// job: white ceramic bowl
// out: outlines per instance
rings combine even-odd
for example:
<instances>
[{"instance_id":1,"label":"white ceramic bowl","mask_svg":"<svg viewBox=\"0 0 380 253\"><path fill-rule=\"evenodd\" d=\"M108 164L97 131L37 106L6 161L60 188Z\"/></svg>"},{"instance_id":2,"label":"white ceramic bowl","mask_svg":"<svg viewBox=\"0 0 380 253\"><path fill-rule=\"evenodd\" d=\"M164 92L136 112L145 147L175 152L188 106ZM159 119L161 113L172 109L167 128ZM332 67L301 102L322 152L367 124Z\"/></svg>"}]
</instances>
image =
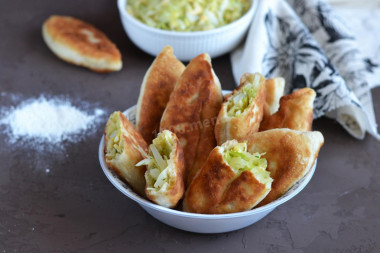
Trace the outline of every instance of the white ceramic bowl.
<instances>
[{"instance_id":1,"label":"white ceramic bowl","mask_svg":"<svg viewBox=\"0 0 380 253\"><path fill-rule=\"evenodd\" d=\"M255 12L258 0L253 0L252 4L248 12L239 19L227 25L214 29L206 31L184 32L170 31L154 28L144 24L130 15L126 10L127 0L118 0L118 8L123 26L128 36L135 45L147 53L154 56L158 55L165 46L169 45L173 47L175 56L182 61L188 61L200 54L207 52L213 58L229 52L237 46L245 36Z\"/></svg>"},{"instance_id":2,"label":"white ceramic bowl","mask_svg":"<svg viewBox=\"0 0 380 253\"><path fill-rule=\"evenodd\" d=\"M201 233L219 233L231 231L246 227L258 221L280 205L292 198L297 194L308 184L314 173L316 166L316 162L310 171L297 183L292 187L282 196L278 199L266 205L247 211L237 213L212 215L208 214L197 214L184 212L163 207L155 204L141 197L137 194L114 173L106 164L104 156L104 136L102 136L99 147L99 158L101 166L105 174L112 184L125 195L136 202L151 215L162 222L173 227L187 231ZM131 122L135 125L135 119L136 107L134 106L125 111L124 113Z\"/></svg>"}]
</instances>

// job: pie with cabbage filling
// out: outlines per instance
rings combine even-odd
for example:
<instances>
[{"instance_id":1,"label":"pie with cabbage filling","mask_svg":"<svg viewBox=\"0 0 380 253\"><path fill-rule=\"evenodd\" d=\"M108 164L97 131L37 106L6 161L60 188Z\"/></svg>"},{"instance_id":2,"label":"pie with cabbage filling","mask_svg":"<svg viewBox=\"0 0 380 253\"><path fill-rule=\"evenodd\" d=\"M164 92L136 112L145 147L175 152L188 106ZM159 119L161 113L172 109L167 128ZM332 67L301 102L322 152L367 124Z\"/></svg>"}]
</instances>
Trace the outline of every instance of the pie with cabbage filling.
<instances>
[{"instance_id":1,"label":"pie with cabbage filling","mask_svg":"<svg viewBox=\"0 0 380 253\"><path fill-rule=\"evenodd\" d=\"M287 128L295 130L304 131L310 131L312 127L313 117L313 104L316 94L314 90L310 88L301 88L288 95L282 96L280 100L280 106L277 112L274 113L274 114L264 118L260 125L260 131L263 131L276 128Z\"/></svg>"},{"instance_id":2,"label":"pie with cabbage filling","mask_svg":"<svg viewBox=\"0 0 380 253\"><path fill-rule=\"evenodd\" d=\"M220 146L215 147L211 152L205 164L187 189L183 203L183 210L188 212L210 214L217 214L239 212L252 209L257 204L268 194L271 188L272 179L269 172L266 171L267 163L266 159L259 153L253 153L247 152L247 143L239 143L235 140L231 140Z\"/></svg>"},{"instance_id":3,"label":"pie with cabbage filling","mask_svg":"<svg viewBox=\"0 0 380 253\"><path fill-rule=\"evenodd\" d=\"M52 15L43 23L42 30L42 35L45 42L49 48L56 56L65 61L73 64L85 67L96 72L106 72L119 71L122 67L122 59L120 51L112 41L101 31L90 24L74 17L66 16Z\"/></svg>"},{"instance_id":4,"label":"pie with cabbage filling","mask_svg":"<svg viewBox=\"0 0 380 253\"><path fill-rule=\"evenodd\" d=\"M280 77L276 77L276 78L267 79L265 83L266 97L264 107L263 118L263 122L267 116L268 117L276 112L279 108L280 104L279 105L280 99L284 93L285 86L285 82L284 78Z\"/></svg>"},{"instance_id":5,"label":"pie with cabbage filling","mask_svg":"<svg viewBox=\"0 0 380 253\"><path fill-rule=\"evenodd\" d=\"M178 202L182 197L185 190L184 187L184 178L185 168L183 151L176 135L168 130L164 130L163 132L158 134L157 138L154 139L152 144L149 147L150 151L148 157L137 164L137 166L146 165L147 167L145 174L146 185L145 190L147 198L160 205L166 207L171 208L176 206Z\"/></svg>"},{"instance_id":6,"label":"pie with cabbage filling","mask_svg":"<svg viewBox=\"0 0 380 253\"><path fill-rule=\"evenodd\" d=\"M320 149L324 142L323 135L317 131L300 131L288 129L273 129L255 133L247 140L248 148L248 152L257 152L262 153L268 164L267 169L273 179L272 188L268 195L258 204L261 206L271 202L282 196L286 191L302 178L313 166L318 156Z\"/></svg>"},{"instance_id":7,"label":"pie with cabbage filling","mask_svg":"<svg viewBox=\"0 0 380 253\"><path fill-rule=\"evenodd\" d=\"M241 78L239 87L230 94L226 96L219 112L215 127L215 135L218 145L220 145L226 141L234 139L241 141L246 140L248 136L258 131L263 115L263 111L265 100L265 80L264 76L258 73L253 74L249 73L245 73Z\"/></svg>"},{"instance_id":8,"label":"pie with cabbage filling","mask_svg":"<svg viewBox=\"0 0 380 253\"><path fill-rule=\"evenodd\" d=\"M130 185L133 190L142 196L145 196L145 180L144 176L146 168L145 166L135 166L138 162L145 158L148 151L148 146L138 131L134 127L132 123L128 120L122 112L117 111L111 114L107 122L104 135L105 143L105 159L107 164L112 170L116 172L121 179Z\"/></svg>"},{"instance_id":9,"label":"pie with cabbage filling","mask_svg":"<svg viewBox=\"0 0 380 253\"><path fill-rule=\"evenodd\" d=\"M160 129L162 130L166 129L171 131L176 134L182 146L185 158L186 180L186 185L189 185L197 172L203 165L207 159L209 153L216 145L214 130L215 121L219 111L223 99L219 80L212 68L210 56L204 53L191 60L179 79L171 95L168 103L161 120Z\"/></svg>"},{"instance_id":10,"label":"pie with cabbage filling","mask_svg":"<svg viewBox=\"0 0 380 253\"><path fill-rule=\"evenodd\" d=\"M136 127L147 143L151 143L159 131L160 123L162 115L165 109L175 85L185 68L185 67L173 54L173 50L170 46L166 46L156 58L144 76L136 109Z\"/></svg>"}]
</instances>

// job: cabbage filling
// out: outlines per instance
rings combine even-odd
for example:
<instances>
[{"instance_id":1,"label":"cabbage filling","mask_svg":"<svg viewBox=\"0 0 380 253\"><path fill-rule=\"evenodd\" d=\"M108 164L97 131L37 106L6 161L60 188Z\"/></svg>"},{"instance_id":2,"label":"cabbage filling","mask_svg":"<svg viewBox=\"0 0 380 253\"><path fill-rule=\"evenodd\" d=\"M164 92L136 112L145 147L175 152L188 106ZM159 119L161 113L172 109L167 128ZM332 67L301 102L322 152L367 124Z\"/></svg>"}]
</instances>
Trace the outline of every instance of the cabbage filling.
<instances>
[{"instance_id":1,"label":"cabbage filling","mask_svg":"<svg viewBox=\"0 0 380 253\"><path fill-rule=\"evenodd\" d=\"M150 152L147 158L143 160L136 164L136 166L147 165L147 170L145 174L145 177L149 188L153 188L159 190L169 183L170 175L168 170L169 166L170 154L172 151L173 140L172 139L169 132L164 131L164 132L159 134L157 138L153 140L153 143L149 147Z\"/></svg>"},{"instance_id":2,"label":"cabbage filling","mask_svg":"<svg viewBox=\"0 0 380 253\"><path fill-rule=\"evenodd\" d=\"M247 151L247 143L237 143L228 149L224 150L223 155L224 159L234 172L234 173L238 175L244 171L248 171L252 172L257 180L261 183L266 185L266 188L269 188L273 180L270 176L270 172L266 170L267 166L267 159L260 157L265 154L256 153L258 152L252 154Z\"/></svg>"},{"instance_id":3,"label":"cabbage filling","mask_svg":"<svg viewBox=\"0 0 380 253\"><path fill-rule=\"evenodd\" d=\"M257 87L259 86L261 79L261 75L259 74L249 75L249 79L247 79L247 83L239 90L228 99L227 110L227 115L231 117L238 117L245 113L246 111L254 101L257 95Z\"/></svg>"},{"instance_id":4,"label":"cabbage filling","mask_svg":"<svg viewBox=\"0 0 380 253\"><path fill-rule=\"evenodd\" d=\"M165 30L182 31L200 31L212 29L228 24L236 20L245 14L251 5L251 1L247 0L178 0L174 1L166 0L128 0L126 8L128 13L149 26Z\"/></svg>"},{"instance_id":5,"label":"cabbage filling","mask_svg":"<svg viewBox=\"0 0 380 253\"><path fill-rule=\"evenodd\" d=\"M114 112L109 118L107 127L106 132L106 136L108 140L107 145L107 150L106 154L107 158L112 159L123 152L124 148L124 146L122 140L122 128L121 126L122 122L120 121L119 112Z\"/></svg>"}]
</instances>

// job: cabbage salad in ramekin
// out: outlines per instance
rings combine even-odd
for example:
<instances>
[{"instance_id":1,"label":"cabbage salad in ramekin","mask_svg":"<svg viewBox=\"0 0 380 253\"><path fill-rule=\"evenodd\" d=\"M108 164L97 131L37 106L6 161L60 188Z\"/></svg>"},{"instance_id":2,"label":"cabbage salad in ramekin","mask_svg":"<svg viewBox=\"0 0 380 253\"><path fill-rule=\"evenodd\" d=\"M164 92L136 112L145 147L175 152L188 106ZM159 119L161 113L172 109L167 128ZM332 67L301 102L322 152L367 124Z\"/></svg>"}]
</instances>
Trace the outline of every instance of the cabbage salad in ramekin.
<instances>
[{"instance_id":1,"label":"cabbage salad in ramekin","mask_svg":"<svg viewBox=\"0 0 380 253\"><path fill-rule=\"evenodd\" d=\"M174 1L166 0L152 0L148 1L134 0L128 0L126 8L128 13L137 19L149 26L165 30L178 31L203 31L212 29L226 25L240 18L247 12L251 5L251 1L247 0L178 0Z\"/></svg>"}]
</instances>

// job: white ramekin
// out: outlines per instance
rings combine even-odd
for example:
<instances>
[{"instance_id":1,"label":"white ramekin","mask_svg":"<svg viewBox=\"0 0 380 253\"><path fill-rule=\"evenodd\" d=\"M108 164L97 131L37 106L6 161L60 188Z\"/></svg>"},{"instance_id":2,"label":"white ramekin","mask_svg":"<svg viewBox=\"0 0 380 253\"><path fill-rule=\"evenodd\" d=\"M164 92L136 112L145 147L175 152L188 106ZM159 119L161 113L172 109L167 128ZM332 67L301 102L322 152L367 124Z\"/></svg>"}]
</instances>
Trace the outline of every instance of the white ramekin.
<instances>
[{"instance_id":1,"label":"white ramekin","mask_svg":"<svg viewBox=\"0 0 380 253\"><path fill-rule=\"evenodd\" d=\"M212 58L217 57L229 52L237 46L243 39L248 29L255 12L258 0L253 0L252 4L247 13L237 20L231 23L221 27L207 31L185 32L170 31L154 28L144 24L130 15L126 10L127 0L118 0L118 8L123 26L128 36L135 45L147 53L156 57L166 45L170 45L174 49L174 53L179 60L188 61L202 53L208 53Z\"/></svg>"}]
</instances>

